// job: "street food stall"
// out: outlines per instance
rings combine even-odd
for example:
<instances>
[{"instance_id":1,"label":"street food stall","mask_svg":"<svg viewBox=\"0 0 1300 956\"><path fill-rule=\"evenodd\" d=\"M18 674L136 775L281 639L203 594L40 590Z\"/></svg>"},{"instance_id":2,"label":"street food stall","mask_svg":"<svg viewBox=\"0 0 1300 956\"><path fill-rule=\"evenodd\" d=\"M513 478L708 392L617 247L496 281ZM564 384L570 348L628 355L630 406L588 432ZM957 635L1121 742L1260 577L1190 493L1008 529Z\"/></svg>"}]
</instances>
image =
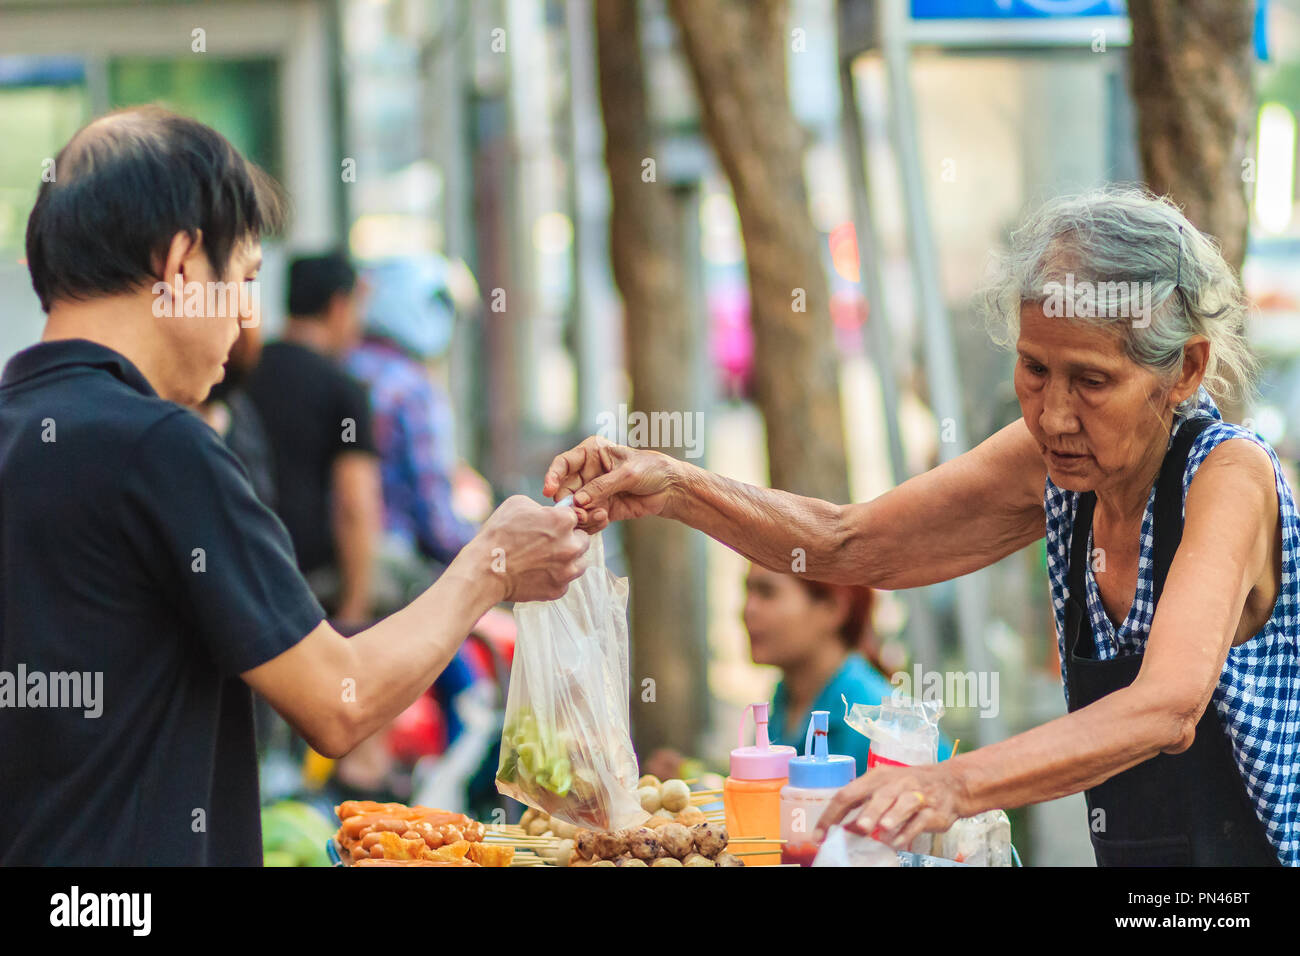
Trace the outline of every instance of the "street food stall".
<instances>
[{"instance_id":1,"label":"street food stall","mask_svg":"<svg viewBox=\"0 0 1300 956\"><path fill-rule=\"evenodd\" d=\"M628 581L607 571L599 534L588 551L586 569L559 600L517 605L518 637L512 665L496 781L499 793L527 806L518 822L484 822L437 808L349 799L335 807L340 826L327 848L336 866L455 866L670 867L1011 865L1015 855L1006 814L1001 809L958 821L945 834L921 834L902 852L837 825L817 841L818 822L836 792L858 776L854 757L827 753L828 711L813 711L802 753L769 741L767 703L747 707L726 778L662 779L642 773L630 737L627 616ZM876 764L919 765L937 761L942 704L896 695L876 706L845 702L844 722L872 740L867 769ZM752 714L753 743L746 742Z\"/></svg>"}]
</instances>

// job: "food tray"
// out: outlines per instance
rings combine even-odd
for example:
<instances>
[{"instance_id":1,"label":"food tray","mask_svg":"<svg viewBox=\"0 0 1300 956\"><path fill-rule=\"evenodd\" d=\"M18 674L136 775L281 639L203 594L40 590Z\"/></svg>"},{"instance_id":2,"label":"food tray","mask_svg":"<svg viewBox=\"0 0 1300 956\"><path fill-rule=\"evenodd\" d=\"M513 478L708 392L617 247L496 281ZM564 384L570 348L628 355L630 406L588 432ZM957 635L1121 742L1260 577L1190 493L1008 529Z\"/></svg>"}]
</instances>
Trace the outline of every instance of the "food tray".
<instances>
[{"instance_id":1,"label":"food tray","mask_svg":"<svg viewBox=\"0 0 1300 956\"><path fill-rule=\"evenodd\" d=\"M534 849L518 848L509 867L542 866L553 866L550 862L536 853ZM326 841L325 848L332 867L352 866L350 854L338 843L337 839L333 837ZM488 832L493 833L492 825L487 825Z\"/></svg>"}]
</instances>

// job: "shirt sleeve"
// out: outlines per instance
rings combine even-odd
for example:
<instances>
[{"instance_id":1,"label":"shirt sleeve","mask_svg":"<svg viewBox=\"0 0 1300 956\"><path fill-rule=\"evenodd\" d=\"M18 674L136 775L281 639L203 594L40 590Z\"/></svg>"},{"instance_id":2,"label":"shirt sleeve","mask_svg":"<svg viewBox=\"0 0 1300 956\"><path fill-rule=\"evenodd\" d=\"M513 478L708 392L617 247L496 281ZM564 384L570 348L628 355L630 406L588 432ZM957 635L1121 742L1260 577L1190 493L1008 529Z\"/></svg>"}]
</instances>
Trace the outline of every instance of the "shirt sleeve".
<instances>
[{"instance_id":1,"label":"shirt sleeve","mask_svg":"<svg viewBox=\"0 0 1300 956\"><path fill-rule=\"evenodd\" d=\"M158 592L173 603L224 675L236 675L268 661L294 645L319 625L326 615L298 571L289 534L278 518L257 498L243 466L199 416L179 408L150 428L140 439L124 476L127 534L157 576Z\"/></svg>"},{"instance_id":2,"label":"shirt sleeve","mask_svg":"<svg viewBox=\"0 0 1300 956\"><path fill-rule=\"evenodd\" d=\"M348 374L342 372L338 397L340 412L339 440L335 453L358 452L377 454L374 434L372 410L367 387Z\"/></svg>"}]
</instances>

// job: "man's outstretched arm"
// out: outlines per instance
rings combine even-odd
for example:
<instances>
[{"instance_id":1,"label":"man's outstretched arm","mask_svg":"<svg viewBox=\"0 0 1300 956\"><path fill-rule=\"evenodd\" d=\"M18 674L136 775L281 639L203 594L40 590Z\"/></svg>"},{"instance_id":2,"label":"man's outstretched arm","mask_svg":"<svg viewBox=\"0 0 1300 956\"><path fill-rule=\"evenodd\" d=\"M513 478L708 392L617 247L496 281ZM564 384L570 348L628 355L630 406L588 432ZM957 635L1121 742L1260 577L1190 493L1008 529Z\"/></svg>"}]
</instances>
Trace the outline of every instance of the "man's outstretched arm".
<instances>
[{"instance_id":1,"label":"man's outstretched arm","mask_svg":"<svg viewBox=\"0 0 1300 956\"><path fill-rule=\"evenodd\" d=\"M575 528L579 517L572 508L545 508L521 496L505 502L439 579L409 606L351 638L344 638L324 621L295 646L241 675L320 753L329 757L342 756L404 710L438 677L480 616L501 600L547 600L559 597L582 571L581 559L590 539Z\"/></svg>"}]
</instances>

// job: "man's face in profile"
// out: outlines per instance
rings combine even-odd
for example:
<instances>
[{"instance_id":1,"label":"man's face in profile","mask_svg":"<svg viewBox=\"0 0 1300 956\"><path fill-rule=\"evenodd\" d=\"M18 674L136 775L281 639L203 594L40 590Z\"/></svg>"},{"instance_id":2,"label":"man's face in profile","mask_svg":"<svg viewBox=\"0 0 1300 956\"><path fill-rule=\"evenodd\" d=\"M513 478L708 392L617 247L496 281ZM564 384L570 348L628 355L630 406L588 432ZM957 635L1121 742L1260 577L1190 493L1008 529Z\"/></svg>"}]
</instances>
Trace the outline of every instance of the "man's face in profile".
<instances>
[{"instance_id":1,"label":"man's face in profile","mask_svg":"<svg viewBox=\"0 0 1300 956\"><path fill-rule=\"evenodd\" d=\"M188 257L185 264L183 302L196 301L193 297L202 295L199 309L185 309L159 320L172 361L169 387L170 397L183 404L196 405L206 400L210 389L224 377L226 362L241 330L241 324L250 325L259 321L255 284L262 259L261 241L253 240L237 244L232 252L225 276L216 276L205 253ZM183 314L196 311L202 314Z\"/></svg>"}]
</instances>

